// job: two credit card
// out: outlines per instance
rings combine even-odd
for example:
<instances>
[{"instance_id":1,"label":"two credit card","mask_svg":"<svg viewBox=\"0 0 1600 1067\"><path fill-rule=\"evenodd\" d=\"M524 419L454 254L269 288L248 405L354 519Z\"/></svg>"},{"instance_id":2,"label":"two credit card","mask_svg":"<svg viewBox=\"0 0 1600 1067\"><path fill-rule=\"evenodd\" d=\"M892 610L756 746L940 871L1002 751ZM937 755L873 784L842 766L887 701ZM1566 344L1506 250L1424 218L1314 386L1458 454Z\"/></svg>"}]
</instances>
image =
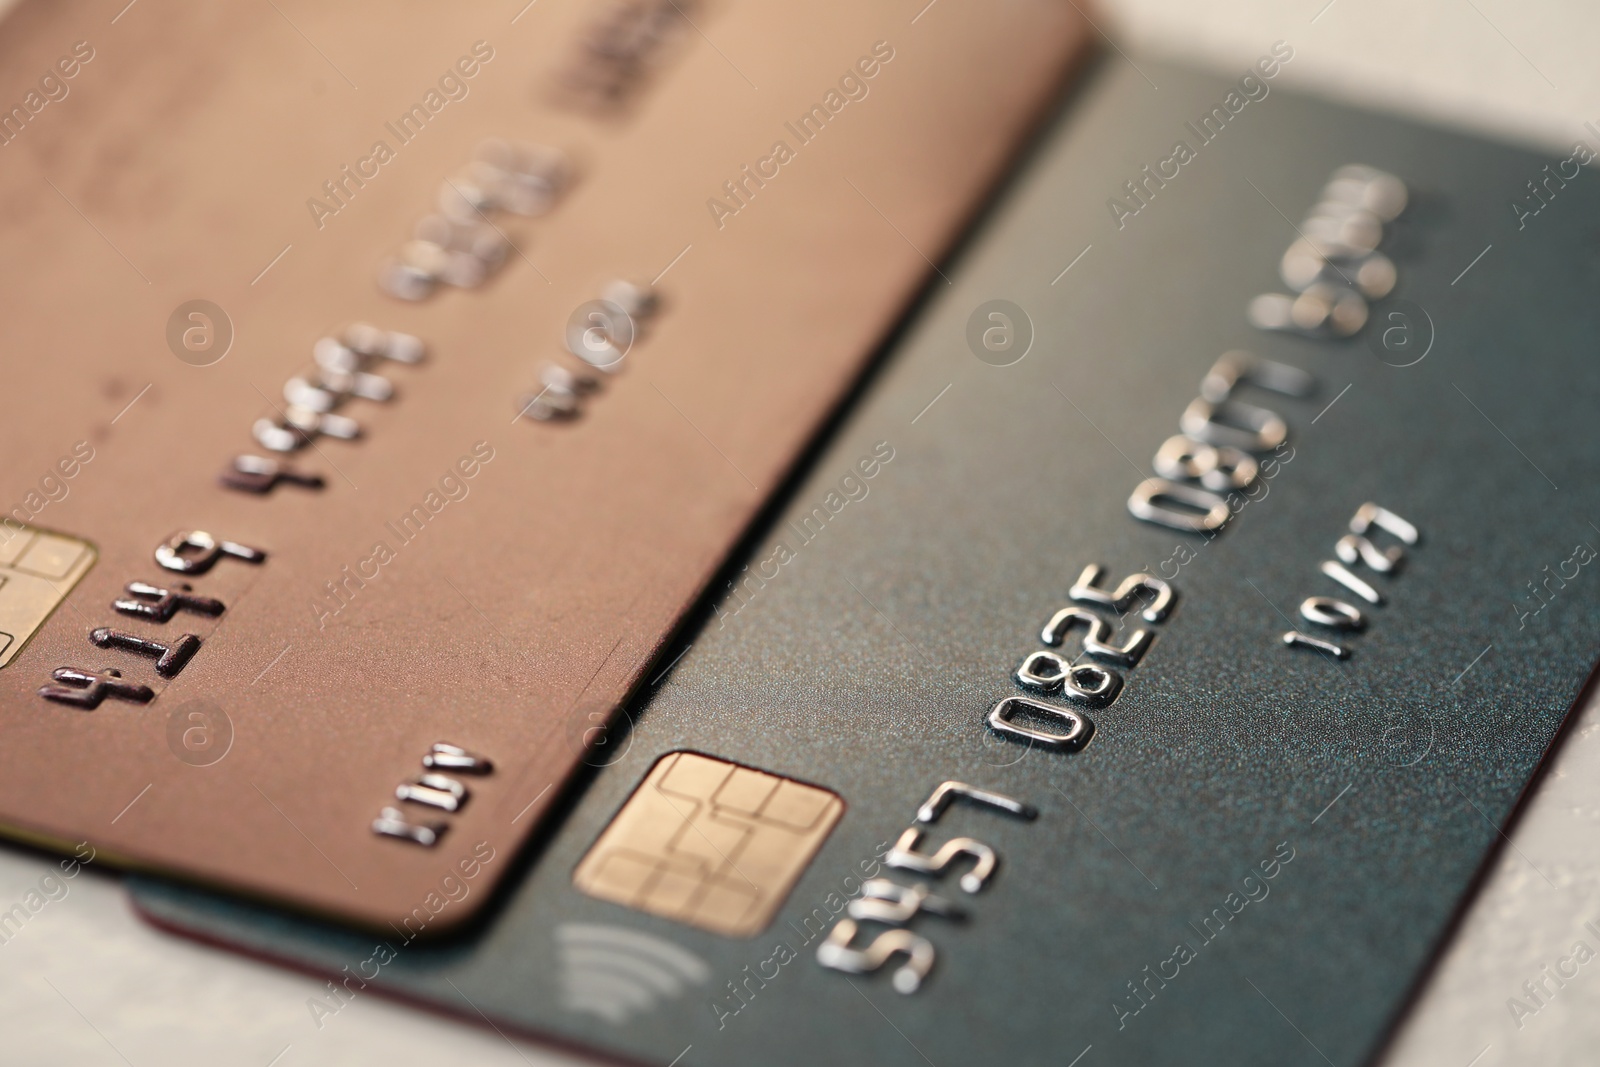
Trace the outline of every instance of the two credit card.
<instances>
[{"instance_id":1,"label":"two credit card","mask_svg":"<svg viewBox=\"0 0 1600 1067\"><path fill-rule=\"evenodd\" d=\"M44 4L11 18L7 64L45 68L82 40L63 99L7 128L10 251L0 275L12 304L1 454L17 494L15 535L61 551L28 548L0 590L0 724L0 833L62 849L87 839L107 861L180 875L387 930L487 851L509 858L543 822L628 695L844 394L1059 84L1087 35L1077 12L1047 0L1017 0L918 21L841 2L790 8L662 2L396 13L379 3L317 11L193 10L152 0L115 22ZM429 924L435 931L469 917L509 867L505 859L476 873L478 892Z\"/></svg>"},{"instance_id":2,"label":"two credit card","mask_svg":"<svg viewBox=\"0 0 1600 1067\"><path fill-rule=\"evenodd\" d=\"M1294 52L1279 44L1231 80L1151 62L1103 64L1075 95L979 232L940 273L886 364L772 520L748 539L700 625L666 654L547 839L526 855L487 851L415 910L411 925L375 937L152 881L135 883L135 902L157 924L328 974L331 985L307 1010L326 1028L352 1000L383 992L634 1062L1352 1063L1379 1049L1592 669L1600 590L1590 576L1600 442L1584 430L1600 389L1586 356L1599 323L1593 241L1600 204L1584 151L1545 157L1289 94L1275 80ZM475 879L496 868L514 875L471 935L430 946L425 924L480 896Z\"/></svg>"}]
</instances>

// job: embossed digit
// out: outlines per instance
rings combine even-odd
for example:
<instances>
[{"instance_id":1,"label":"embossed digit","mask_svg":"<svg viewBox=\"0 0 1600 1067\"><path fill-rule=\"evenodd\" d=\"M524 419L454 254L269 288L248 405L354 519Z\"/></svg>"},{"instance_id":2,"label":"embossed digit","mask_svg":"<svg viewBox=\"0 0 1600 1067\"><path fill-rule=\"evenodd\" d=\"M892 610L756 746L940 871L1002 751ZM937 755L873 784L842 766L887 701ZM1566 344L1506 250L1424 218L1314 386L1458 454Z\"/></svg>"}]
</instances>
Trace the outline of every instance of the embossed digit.
<instances>
[{"instance_id":1,"label":"embossed digit","mask_svg":"<svg viewBox=\"0 0 1600 1067\"><path fill-rule=\"evenodd\" d=\"M1060 646L1067 634L1080 625L1087 630L1083 640L1083 646L1086 653L1096 658L1130 667L1136 665L1151 643L1151 632L1141 628L1134 629L1126 642L1120 646L1109 643L1111 628L1107 622L1094 613L1084 608L1065 608L1056 612L1041 631L1041 641L1053 647Z\"/></svg>"},{"instance_id":2,"label":"embossed digit","mask_svg":"<svg viewBox=\"0 0 1600 1067\"><path fill-rule=\"evenodd\" d=\"M1218 359L1201 383L1200 394L1203 398L1214 403L1221 403L1230 399L1235 389L1242 384L1248 384L1292 397L1306 397L1314 390L1314 380L1310 374L1298 368L1269 360L1257 360L1247 352L1237 350L1226 353Z\"/></svg>"},{"instance_id":3,"label":"embossed digit","mask_svg":"<svg viewBox=\"0 0 1600 1067\"><path fill-rule=\"evenodd\" d=\"M1162 445L1153 459L1153 467L1157 474L1165 478L1198 480L1216 468L1218 459L1216 447L1179 433L1167 439Z\"/></svg>"},{"instance_id":4,"label":"embossed digit","mask_svg":"<svg viewBox=\"0 0 1600 1067\"><path fill-rule=\"evenodd\" d=\"M1093 723L1085 717L1070 709L1050 705L1024 697L1003 698L993 707L987 719L988 726L1001 735L1050 748L1074 752L1087 744L1093 733ZM1060 722L1065 728L1058 731L1036 728L1015 720L1019 712L1026 712L1032 717Z\"/></svg>"},{"instance_id":5,"label":"embossed digit","mask_svg":"<svg viewBox=\"0 0 1600 1067\"><path fill-rule=\"evenodd\" d=\"M1211 445L1235 447L1250 452L1271 451L1287 440L1287 425L1283 419L1269 409L1235 400L1214 403L1202 397L1196 397L1180 416L1179 426L1183 433Z\"/></svg>"},{"instance_id":6,"label":"embossed digit","mask_svg":"<svg viewBox=\"0 0 1600 1067\"><path fill-rule=\"evenodd\" d=\"M1218 447L1179 433L1171 437L1163 444L1154 457L1153 466L1157 474L1168 479L1185 479L1197 481L1207 489L1222 492L1232 489L1246 489L1255 483L1259 473L1259 463L1242 449L1225 445Z\"/></svg>"},{"instance_id":7,"label":"embossed digit","mask_svg":"<svg viewBox=\"0 0 1600 1067\"><path fill-rule=\"evenodd\" d=\"M1227 501L1215 492L1162 478L1149 478L1137 486L1128 501L1129 511L1135 518L1183 532L1193 533L1216 532L1226 525L1231 514Z\"/></svg>"},{"instance_id":8,"label":"embossed digit","mask_svg":"<svg viewBox=\"0 0 1600 1067\"><path fill-rule=\"evenodd\" d=\"M853 919L878 922L893 926L904 926L919 914L926 913L954 920L964 919L966 914L942 898L932 895L925 885L905 886L884 878L872 878L863 883L860 897L849 902L847 913Z\"/></svg>"},{"instance_id":9,"label":"embossed digit","mask_svg":"<svg viewBox=\"0 0 1600 1067\"><path fill-rule=\"evenodd\" d=\"M1365 535L1371 527L1375 525L1396 537L1407 545L1416 545L1420 539L1419 529L1408 521L1387 509L1367 501L1360 507L1350 521L1349 528L1352 534Z\"/></svg>"},{"instance_id":10,"label":"embossed digit","mask_svg":"<svg viewBox=\"0 0 1600 1067\"><path fill-rule=\"evenodd\" d=\"M1087 664L1075 665L1055 652L1037 651L1026 657L1015 673L1015 680L1026 689L1045 694L1059 692L1067 698L1088 706L1103 707L1113 702L1121 688L1121 676L1111 669Z\"/></svg>"},{"instance_id":11,"label":"embossed digit","mask_svg":"<svg viewBox=\"0 0 1600 1067\"><path fill-rule=\"evenodd\" d=\"M1104 571L1098 565L1092 564L1085 568L1069 591L1072 600L1108 607L1122 614L1134 603L1140 591L1152 594L1152 601L1141 610L1142 617L1148 622L1159 623L1167 616L1176 598L1176 591L1169 582L1142 572L1136 573L1123 580L1113 593L1097 585Z\"/></svg>"},{"instance_id":12,"label":"embossed digit","mask_svg":"<svg viewBox=\"0 0 1600 1067\"><path fill-rule=\"evenodd\" d=\"M928 939L904 929L891 929L879 935L865 948L851 947L859 926L851 918L841 918L818 948L817 959L822 966L852 974L866 974L878 970L897 954L903 954L907 959L894 973L892 983L897 992L908 995L916 991L931 970L935 960L935 948Z\"/></svg>"},{"instance_id":13,"label":"embossed digit","mask_svg":"<svg viewBox=\"0 0 1600 1067\"><path fill-rule=\"evenodd\" d=\"M1310 622L1339 631L1352 631L1359 630L1365 625L1365 619L1361 611L1348 603L1332 598L1318 596L1305 599L1300 606L1300 615Z\"/></svg>"},{"instance_id":14,"label":"embossed digit","mask_svg":"<svg viewBox=\"0 0 1600 1067\"><path fill-rule=\"evenodd\" d=\"M1361 563L1378 573L1387 574L1394 572L1405 556L1400 546L1393 546L1381 551L1366 535L1348 534L1339 539L1335 546L1335 553L1343 563L1350 565Z\"/></svg>"},{"instance_id":15,"label":"embossed digit","mask_svg":"<svg viewBox=\"0 0 1600 1067\"><path fill-rule=\"evenodd\" d=\"M973 867L959 878L959 884L963 891L973 895L980 891L997 866L998 856L991 847L969 837L954 837L931 853L918 852L917 847L923 836L923 830L915 826L906 829L893 847L886 853L884 861L887 866L924 873L941 875L955 862L963 856L973 859Z\"/></svg>"}]
</instances>

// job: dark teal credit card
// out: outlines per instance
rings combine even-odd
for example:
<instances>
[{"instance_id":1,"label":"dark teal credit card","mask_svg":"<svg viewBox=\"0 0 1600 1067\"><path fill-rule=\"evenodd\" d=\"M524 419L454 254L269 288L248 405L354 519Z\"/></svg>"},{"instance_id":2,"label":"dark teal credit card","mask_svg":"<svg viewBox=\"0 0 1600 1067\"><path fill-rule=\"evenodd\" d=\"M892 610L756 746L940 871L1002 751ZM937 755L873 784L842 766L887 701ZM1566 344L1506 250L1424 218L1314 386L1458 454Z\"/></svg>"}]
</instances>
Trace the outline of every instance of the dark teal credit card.
<instances>
[{"instance_id":1,"label":"dark teal credit card","mask_svg":"<svg viewBox=\"0 0 1600 1067\"><path fill-rule=\"evenodd\" d=\"M360 933L149 880L132 883L137 906L161 925L328 975L326 994L307 1003L308 1030L333 1027L353 999L385 993L630 1062L664 1064L1359 1064L1379 1052L1591 672L1600 617L1599 520L1600 183L1587 163L1600 143L1537 155L1300 96L1281 88L1281 55L1228 80L1155 63L1104 63L1073 94L955 258L941 268L868 380L616 729L594 736L593 766L555 831L524 856L485 846L478 859L521 869L485 921L464 938L430 942L427 923L473 886L465 869L389 935Z\"/></svg>"}]
</instances>

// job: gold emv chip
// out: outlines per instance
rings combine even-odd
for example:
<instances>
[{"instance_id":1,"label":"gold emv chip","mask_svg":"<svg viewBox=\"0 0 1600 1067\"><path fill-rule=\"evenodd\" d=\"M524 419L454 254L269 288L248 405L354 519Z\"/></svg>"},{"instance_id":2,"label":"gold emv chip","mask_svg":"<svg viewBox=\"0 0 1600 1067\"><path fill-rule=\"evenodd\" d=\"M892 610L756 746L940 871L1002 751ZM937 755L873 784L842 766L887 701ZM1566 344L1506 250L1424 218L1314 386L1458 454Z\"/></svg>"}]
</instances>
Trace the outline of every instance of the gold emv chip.
<instances>
[{"instance_id":1,"label":"gold emv chip","mask_svg":"<svg viewBox=\"0 0 1600 1067\"><path fill-rule=\"evenodd\" d=\"M82 539L7 522L0 522L0 669L9 663L96 561L97 555L92 545Z\"/></svg>"},{"instance_id":2,"label":"gold emv chip","mask_svg":"<svg viewBox=\"0 0 1600 1067\"><path fill-rule=\"evenodd\" d=\"M680 752L663 755L596 842L574 872L574 883L583 893L727 936L750 937L765 928L839 818L845 805L833 792L696 753Z\"/></svg>"}]
</instances>

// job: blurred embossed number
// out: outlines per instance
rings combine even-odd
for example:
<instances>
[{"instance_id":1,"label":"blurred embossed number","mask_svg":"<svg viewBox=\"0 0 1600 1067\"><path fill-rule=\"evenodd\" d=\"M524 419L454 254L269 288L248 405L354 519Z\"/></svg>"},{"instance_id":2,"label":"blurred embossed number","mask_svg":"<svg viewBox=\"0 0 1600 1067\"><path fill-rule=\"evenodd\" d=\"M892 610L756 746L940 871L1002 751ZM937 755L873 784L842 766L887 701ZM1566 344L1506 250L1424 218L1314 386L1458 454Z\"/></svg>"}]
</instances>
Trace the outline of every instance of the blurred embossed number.
<instances>
[{"instance_id":1,"label":"blurred embossed number","mask_svg":"<svg viewBox=\"0 0 1600 1067\"><path fill-rule=\"evenodd\" d=\"M225 711L208 701L196 699L188 701L174 708L167 720L167 741L170 751L181 761L192 766L201 767L211 766L224 758L231 748L234 735L231 719Z\"/></svg>"},{"instance_id":2,"label":"blurred embossed number","mask_svg":"<svg viewBox=\"0 0 1600 1067\"><path fill-rule=\"evenodd\" d=\"M196 299L181 304L170 314L166 328L166 337L169 348L177 358L192 366L202 367L211 365L221 360L230 350L234 334L231 319L220 306L208 300Z\"/></svg>"},{"instance_id":3,"label":"blurred embossed number","mask_svg":"<svg viewBox=\"0 0 1600 1067\"><path fill-rule=\"evenodd\" d=\"M1031 320L1021 307L1010 301L997 299L984 302L973 311L967 323L966 336L969 348L977 358L990 365L1000 367L1013 365L1025 357L1035 337Z\"/></svg>"},{"instance_id":4,"label":"blurred embossed number","mask_svg":"<svg viewBox=\"0 0 1600 1067\"><path fill-rule=\"evenodd\" d=\"M1272 409L1240 400L1237 394L1246 387L1301 399L1312 393L1315 382L1307 372L1288 365L1255 358L1244 351L1231 351L1220 357L1201 381L1199 392L1179 417L1180 433L1166 440L1152 461L1158 476L1141 481L1128 500L1128 509L1135 518L1182 532L1211 535L1223 528L1251 496L1250 491L1260 479L1263 464L1275 462L1288 438L1287 422ZM1273 453L1274 458L1258 460L1256 454Z\"/></svg>"},{"instance_id":5,"label":"blurred embossed number","mask_svg":"<svg viewBox=\"0 0 1600 1067\"><path fill-rule=\"evenodd\" d=\"M1387 303L1377 315L1372 329L1368 333L1368 346L1379 359L1390 366L1402 368L1417 365L1429 352L1436 336L1431 317L1420 305L1408 300L1395 300Z\"/></svg>"}]
</instances>

